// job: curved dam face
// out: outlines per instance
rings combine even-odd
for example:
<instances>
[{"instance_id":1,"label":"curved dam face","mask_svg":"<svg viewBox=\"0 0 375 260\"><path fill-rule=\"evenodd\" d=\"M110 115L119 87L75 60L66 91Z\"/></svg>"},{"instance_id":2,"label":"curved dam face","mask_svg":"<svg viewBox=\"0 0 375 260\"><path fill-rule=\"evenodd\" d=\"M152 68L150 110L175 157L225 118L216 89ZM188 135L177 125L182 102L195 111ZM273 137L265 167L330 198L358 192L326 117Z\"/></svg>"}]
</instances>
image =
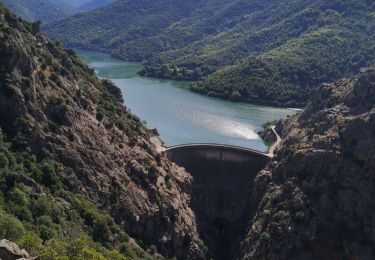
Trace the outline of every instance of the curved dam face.
<instances>
[{"instance_id":1,"label":"curved dam face","mask_svg":"<svg viewBox=\"0 0 375 260\"><path fill-rule=\"evenodd\" d=\"M191 205L196 215L200 234L205 243L208 247L210 255L213 259L232 259L233 250L238 247L241 237L244 233L246 228L246 208L249 198L254 177L272 158L260 152L244 148L223 145L207 144L192 144L170 147L165 151L168 158L173 162L185 168L193 177Z\"/></svg>"}]
</instances>

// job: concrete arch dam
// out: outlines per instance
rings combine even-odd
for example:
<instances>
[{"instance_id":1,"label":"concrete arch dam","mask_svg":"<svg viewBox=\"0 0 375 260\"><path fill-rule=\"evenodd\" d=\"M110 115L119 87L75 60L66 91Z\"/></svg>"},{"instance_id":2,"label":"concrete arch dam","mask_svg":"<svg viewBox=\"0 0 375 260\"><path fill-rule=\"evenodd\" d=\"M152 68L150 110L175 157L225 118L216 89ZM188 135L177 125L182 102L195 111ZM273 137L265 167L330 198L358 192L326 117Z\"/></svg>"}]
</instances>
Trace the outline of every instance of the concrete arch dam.
<instances>
[{"instance_id":1,"label":"concrete arch dam","mask_svg":"<svg viewBox=\"0 0 375 260\"><path fill-rule=\"evenodd\" d=\"M238 248L241 237L245 232L247 221L247 208L250 198L251 189L255 175L270 161L272 156L253 150L234 146L211 144L186 144L167 148L165 152L168 158L173 162L185 168L193 177L193 182L191 196L191 205L197 217L199 231L202 238L209 249L210 255L213 259L233 259L234 255L233 253Z\"/></svg>"}]
</instances>

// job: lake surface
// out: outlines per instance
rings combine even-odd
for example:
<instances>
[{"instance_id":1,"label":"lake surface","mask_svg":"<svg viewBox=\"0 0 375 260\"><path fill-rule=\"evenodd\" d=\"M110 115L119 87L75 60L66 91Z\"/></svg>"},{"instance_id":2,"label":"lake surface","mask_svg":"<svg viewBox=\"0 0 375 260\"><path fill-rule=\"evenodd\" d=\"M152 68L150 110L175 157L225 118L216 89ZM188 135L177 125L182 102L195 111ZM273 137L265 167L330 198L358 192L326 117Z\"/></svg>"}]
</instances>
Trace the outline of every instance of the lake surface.
<instances>
[{"instance_id":1,"label":"lake surface","mask_svg":"<svg viewBox=\"0 0 375 260\"><path fill-rule=\"evenodd\" d=\"M112 80L122 91L125 101L125 105L135 114L147 122L148 127L157 127L161 137L167 146L190 143L214 143L234 145L255 149L261 151L266 151L267 145L258 137L257 132L262 129L262 124L268 121L283 118L294 113L294 109L283 109L231 102L205 96L191 92L188 88L189 83L140 77L135 73L143 68L142 63L126 62L111 57L107 54L100 52L77 50L78 54L93 68L100 77Z\"/></svg>"}]
</instances>

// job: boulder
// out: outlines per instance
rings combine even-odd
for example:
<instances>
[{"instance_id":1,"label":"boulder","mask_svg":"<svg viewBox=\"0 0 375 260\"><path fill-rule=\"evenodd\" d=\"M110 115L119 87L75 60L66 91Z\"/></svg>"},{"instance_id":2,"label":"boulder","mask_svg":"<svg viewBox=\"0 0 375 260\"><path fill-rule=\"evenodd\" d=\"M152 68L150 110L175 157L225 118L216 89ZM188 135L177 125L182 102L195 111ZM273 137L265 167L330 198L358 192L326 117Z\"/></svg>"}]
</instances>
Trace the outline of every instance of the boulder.
<instances>
[{"instance_id":1,"label":"boulder","mask_svg":"<svg viewBox=\"0 0 375 260\"><path fill-rule=\"evenodd\" d=\"M3 240L0 240L0 259L5 260L25 259L32 259L29 255L24 249L20 249L20 247L16 244L12 242L5 239L1 239Z\"/></svg>"}]
</instances>

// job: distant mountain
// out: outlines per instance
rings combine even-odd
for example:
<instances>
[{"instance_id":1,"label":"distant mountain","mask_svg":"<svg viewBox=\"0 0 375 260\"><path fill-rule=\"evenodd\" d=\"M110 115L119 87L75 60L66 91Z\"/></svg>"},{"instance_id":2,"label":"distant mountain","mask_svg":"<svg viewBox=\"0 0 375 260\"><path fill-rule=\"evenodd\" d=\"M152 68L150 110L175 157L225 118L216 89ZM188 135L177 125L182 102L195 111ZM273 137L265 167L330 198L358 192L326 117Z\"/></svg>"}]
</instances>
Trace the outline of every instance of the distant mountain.
<instances>
[{"instance_id":1,"label":"distant mountain","mask_svg":"<svg viewBox=\"0 0 375 260\"><path fill-rule=\"evenodd\" d=\"M89 2L91 0L47 0L56 4L64 4L70 7L75 9Z\"/></svg>"},{"instance_id":2,"label":"distant mountain","mask_svg":"<svg viewBox=\"0 0 375 260\"><path fill-rule=\"evenodd\" d=\"M1 0L2 3L16 14L27 20L33 21L40 20L44 23L49 23L66 17L72 14L73 10L69 6L62 4L62 1L46 0Z\"/></svg>"},{"instance_id":3,"label":"distant mountain","mask_svg":"<svg viewBox=\"0 0 375 260\"><path fill-rule=\"evenodd\" d=\"M244 164L244 155L235 164L236 153L225 153L226 158L233 161L232 166L219 163L208 167L201 162L206 173L199 178L209 186L202 186L183 168L169 161L164 152L159 152L153 143L150 131L124 106L121 91L110 82L96 77L94 71L71 50L66 50L40 33L38 24L22 21L0 4L0 253L2 259L135 259L158 260L162 259L205 260L217 255L219 259L356 259L375 260L374 220L375 212L375 68L362 69L357 76L322 85L314 91L305 109L298 114L277 122L275 128L281 139L274 156L261 171L252 173ZM193 203L214 206L207 211L194 210ZM245 180L236 174L238 170L249 172ZM293 51L282 53L278 47L278 52L293 60ZM314 56L320 50L315 48L305 54ZM307 41L299 44L306 52L309 46ZM240 66L253 68L250 59ZM29 252L30 257L15 244L5 240L13 241ZM254 160L255 165L259 164L252 152L247 160ZM217 175L218 170L228 172L226 180L225 175ZM343 41L337 35L335 48ZM291 63L288 59L283 65L287 70ZM294 42L289 46L298 53ZM322 38L312 38L319 45ZM213 161L215 156L208 156L207 162ZM211 249L212 240L218 247ZM230 185L239 182L238 189ZM348 26L355 26L355 19ZM197 168L192 164L191 172ZM351 47L359 49L361 45Z\"/></svg>"},{"instance_id":4,"label":"distant mountain","mask_svg":"<svg viewBox=\"0 0 375 260\"><path fill-rule=\"evenodd\" d=\"M144 0L135 1L129 0L119 0L101 9L93 11L88 13L84 13L46 27L45 30L52 37L60 40L67 46L81 46L110 51L115 55L130 60L140 60L149 59L154 56L177 47L182 47L191 43L211 33L209 29L201 27L196 29L191 20L201 21L210 17L219 8L223 5L229 4L232 0L213 0L209 1L201 0L176 1L170 0L158 0L154 1ZM185 32L190 27L194 27L191 32Z\"/></svg>"},{"instance_id":5,"label":"distant mountain","mask_svg":"<svg viewBox=\"0 0 375 260\"><path fill-rule=\"evenodd\" d=\"M47 0L56 4L65 4L65 5L70 7L75 13L80 12L84 12L88 11L93 10L106 5L115 1L116 0Z\"/></svg>"},{"instance_id":6,"label":"distant mountain","mask_svg":"<svg viewBox=\"0 0 375 260\"><path fill-rule=\"evenodd\" d=\"M102 7L111 3L115 1L116 0L91 0L87 2L79 6L78 6L77 10L81 12L84 12L96 9Z\"/></svg>"},{"instance_id":7,"label":"distant mountain","mask_svg":"<svg viewBox=\"0 0 375 260\"><path fill-rule=\"evenodd\" d=\"M21 17L27 20L33 21L40 20L45 24L49 23L66 18L76 13L89 11L106 5L114 1L112 0L1 0L5 6L11 10L16 14Z\"/></svg>"},{"instance_id":8,"label":"distant mountain","mask_svg":"<svg viewBox=\"0 0 375 260\"><path fill-rule=\"evenodd\" d=\"M374 47L375 15L375 2L366 0L335 0L331 1L317 0L230 0L189 0L185 1L157 0L153 1L145 0L134 1L128 0L119 0L102 9L79 15L47 26L46 31L52 38L60 40L67 46L92 48L109 52L116 56L129 60L146 61L147 67L143 75L165 78L199 80L210 74L215 73L198 84L194 85L193 89L201 93L218 97L249 102L285 106L301 106L305 104L313 88L325 81L329 81L350 74L356 73L360 67L373 64L375 59Z\"/></svg>"}]
</instances>

